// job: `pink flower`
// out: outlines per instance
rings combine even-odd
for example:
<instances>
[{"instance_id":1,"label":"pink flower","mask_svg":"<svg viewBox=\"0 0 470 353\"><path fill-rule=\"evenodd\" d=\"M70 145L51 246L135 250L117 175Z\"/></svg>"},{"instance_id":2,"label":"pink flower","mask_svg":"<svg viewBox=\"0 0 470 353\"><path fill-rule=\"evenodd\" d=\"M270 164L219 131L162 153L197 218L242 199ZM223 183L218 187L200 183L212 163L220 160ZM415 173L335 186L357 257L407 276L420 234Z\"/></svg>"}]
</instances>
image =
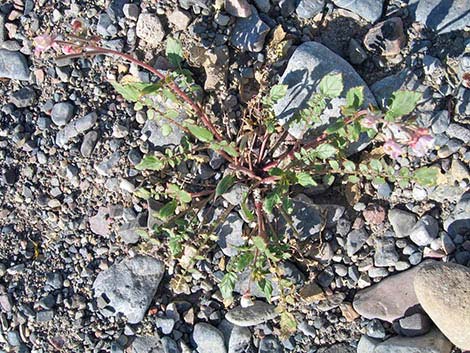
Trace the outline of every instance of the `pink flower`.
<instances>
[{"instance_id":1,"label":"pink flower","mask_svg":"<svg viewBox=\"0 0 470 353\"><path fill-rule=\"evenodd\" d=\"M83 32L84 28L84 23L83 21L78 19L74 19L71 23L72 31L75 34L79 34Z\"/></svg>"},{"instance_id":2,"label":"pink flower","mask_svg":"<svg viewBox=\"0 0 470 353\"><path fill-rule=\"evenodd\" d=\"M411 138L409 145L411 149L413 154L418 157L423 157L427 152L432 147L434 142L434 138L430 135L429 130L422 128L418 128L414 133Z\"/></svg>"},{"instance_id":3,"label":"pink flower","mask_svg":"<svg viewBox=\"0 0 470 353\"><path fill-rule=\"evenodd\" d=\"M396 159L404 153L403 148L398 143L391 139L389 139L384 143L383 148L385 153L391 157L391 158Z\"/></svg>"},{"instance_id":4,"label":"pink flower","mask_svg":"<svg viewBox=\"0 0 470 353\"><path fill-rule=\"evenodd\" d=\"M69 45L63 45L62 48L62 52L67 55L70 54L76 54L81 52L82 51L81 48Z\"/></svg>"},{"instance_id":5,"label":"pink flower","mask_svg":"<svg viewBox=\"0 0 470 353\"><path fill-rule=\"evenodd\" d=\"M368 114L360 121L361 125L366 128L375 128L378 121L376 117L374 115L370 114Z\"/></svg>"},{"instance_id":6,"label":"pink flower","mask_svg":"<svg viewBox=\"0 0 470 353\"><path fill-rule=\"evenodd\" d=\"M55 36L51 36L47 34L42 34L42 35L35 37L33 41L35 48L34 52L35 56L39 56L42 52L54 47L56 49L57 45L55 41Z\"/></svg>"}]
</instances>

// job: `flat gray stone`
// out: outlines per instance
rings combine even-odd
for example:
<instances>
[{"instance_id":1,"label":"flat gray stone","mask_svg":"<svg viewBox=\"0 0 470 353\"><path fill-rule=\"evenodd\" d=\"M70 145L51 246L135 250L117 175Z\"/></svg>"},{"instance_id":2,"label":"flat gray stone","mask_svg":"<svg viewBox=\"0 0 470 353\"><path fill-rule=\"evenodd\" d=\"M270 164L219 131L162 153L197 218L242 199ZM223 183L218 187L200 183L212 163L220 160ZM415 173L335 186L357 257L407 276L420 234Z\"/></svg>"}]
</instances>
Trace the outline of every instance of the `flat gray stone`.
<instances>
[{"instance_id":1,"label":"flat gray stone","mask_svg":"<svg viewBox=\"0 0 470 353\"><path fill-rule=\"evenodd\" d=\"M381 17L383 9L383 0L333 0L334 4L339 7L344 8L350 11L355 13L366 20L373 23L377 21Z\"/></svg>"},{"instance_id":2,"label":"flat gray stone","mask_svg":"<svg viewBox=\"0 0 470 353\"><path fill-rule=\"evenodd\" d=\"M265 39L270 30L269 26L261 20L255 7L252 5L252 15L246 18L239 18L234 25L230 39L230 44L241 51L256 52L260 52L264 46Z\"/></svg>"},{"instance_id":3,"label":"flat gray stone","mask_svg":"<svg viewBox=\"0 0 470 353\"><path fill-rule=\"evenodd\" d=\"M163 348L162 343L160 337L156 336L137 336L134 340L131 346L132 353L162 353Z\"/></svg>"},{"instance_id":4,"label":"flat gray stone","mask_svg":"<svg viewBox=\"0 0 470 353\"><path fill-rule=\"evenodd\" d=\"M399 336L393 337L380 344L375 348L374 353L449 353L452 349L452 345L439 330L433 329L432 331L425 335L417 337L403 337Z\"/></svg>"},{"instance_id":5,"label":"flat gray stone","mask_svg":"<svg viewBox=\"0 0 470 353\"><path fill-rule=\"evenodd\" d=\"M376 239L375 246L374 262L375 266L381 267L385 267L394 266L399 259L399 255L395 247L395 242L394 238L390 237L385 237L387 238L382 238Z\"/></svg>"},{"instance_id":6,"label":"flat gray stone","mask_svg":"<svg viewBox=\"0 0 470 353\"><path fill-rule=\"evenodd\" d=\"M137 256L135 257L126 259L117 264L112 265L109 269L99 273L93 285L94 293L95 297L102 297L107 303L104 309L108 312L111 310L114 314L121 313L127 317L129 323L138 323L143 319L148 308L156 292L165 270L163 262L148 256Z\"/></svg>"},{"instance_id":7,"label":"flat gray stone","mask_svg":"<svg viewBox=\"0 0 470 353\"><path fill-rule=\"evenodd\" d=\"M159 17L153 14L147 13L141 13L138 18L136 26L136 35L145 42L152 47L156 47L161 44L161 42L165 36L165 32L163 26L160 21Z\"/></svg>"},{"instance_id":8,"label":"flat gray stone","mask_svg":"<svg viewBox=\"0 0 470 353\"><path fill-rule=\"evenodd\" d=\"M470 231L470 192L466 192L460 199L451 215L444 221L444 229L453 237L459 234L468 234Z\"/></svg>"},{"instance_id":9,"label":"flat gray stone","mask_svg":"<svg viewBox=\"0 0 470 353\"><path fill-rule=\"evenodd\" d=\"M409 236L412 241L416 244L420 246L424 246L428 245L438 236L439 228L438 223L436 219L429 215L425 215L418 221L412 229Z\"/></svg>"},{"instance_id":10,"label":"flat gray stone","mask_svg":"<svg viewBox=\"0 0 470 353\"><path fill-rule=\"evenodd\" d=\"M374 353L374 351L376 347L381 341L370 337L365 335L362 335L360 339L357 346L357 353Z\"/></svg>"},{"instance_id":11,"label":"flat gray stone","mask_svg":"<svg viewBox=\"0 0 470 353\"><path fill-rule=\"evenodd\" d=\"M289 125L289 133L297 139L302 139L307 132L311 135L318 135L340 116L340 106L345 105L345 97L347 92L351 87L364 86L365 106L371 104L377 106L374 96L365 83L350 64L322 44L315 42L306 42L299 46L293 54L279 83L288 86L287 95L276 103L274 110L278 120L283 125ZM324 76L334 73L341 73L344 81L344 89L340 97L331 101L332 108L324 112L320 118L321 122L309 125L303 122L292 122L295 113L305 108L309 99L317 92L319 83ZM354 153L366 147L370 140L364 134L357 143L351 144L349 152Z\"/></svg>"},{"instance_id":12,"label":"flat gray stone","mask_svg":"<svg viewBox=\"0 0 470 353\"><path fill-rule=\"evenodd\" d=\"M425 25L429 28L441 34L463 29L470 24L470 6L467 0L411 0L409 3L409 8L416 21L417 21Z\"/></svg>"},{"instance_id":13,"label":"flat gray stone","mask_svg":"<svg viewBox=\"0 0 470 353\"><path fill-rule=\"evenodd\" d=\"M51 118L54 123L58 126L64 126L70 121L73 116L75 107L72 103L68 102L59 102L54 105L52 110L51 113Z\"/></svg>"},{"instance_id":14,"label":"flat gray stone","mask_svg":"<svg viewBox=\"0 0 470 353\"><path fill-rule=\"evenodd\" d=\"M323 10L325 4L325 0L301 0L296 10L297 16L303 19L308 19L312 18Z\"/></svg>"},{"instance_id":15,"label":"flat gray stone","mask_svg":"<svg viewBox=\"0 0 470 353\"><path fill-rule=\"evenodd\" d=\"M408 236L415 225L417 221L416 215L410 212L396 208L389 210L388 219L391 224L397 238L402 238Z\"/></svg>"},{"instance_id":16,"label":"flat gray stone","mask_svg":"<svg viewBox=\"0 0 470 353\"><path fill-rule=\"evenodd\" d=\"M197 351L200 353L216 353L214 352L226 353L227 351L224 342L224 337L221 331L209 324L205 323L198 323L194 326L193 337L194 340L197 345Z\"/></svg>"},{"instance_id":17,"label":"flat gray stone","mask_svg":"<svg viewBox=\"0 0 470 353\"><path fill-rule=\"evenodd\" d=\"M28 107L34 104L36 100L36 94L34 90L30 87L24 87L12 93L10 97L10 101L17 107L22 108Z\"/></svg>"},{"instance_id":18,"label":"flat gray stone","mask_svg":"<svg viewBox=\"0 0 470 353\"><path fill-rule=\"evenodd\" d=\"M243 233L243 221L236 212L231 212L222 224L216 228L215 233L218 237L217 243L221 249L224 254L230 257L237 255L239 250L236 248L245 244L245 239L242 237Z\"/></svg>"},{"instance_id":19,"label":"flat gray stone","mask_svg":"<svg viewBox=\"0 0 470 353\"><path fill-rule=\"evenodd\" d=\"M26 81L29 80L30 71L28 65L26 57L22 53L14 51L10 51L5 49L0 49L0 77L18 80L22 80Z\"/></svg>"},{"instance_id":20,"label":"flat gray stone","mask_svg":"<svg viewBox=\"0 0 470 353\"><path fill-rule=\"evenodd\" d=\"M228 349L228 353L244 353L248 350L251 345L251 333L250 329L246 327L234 326L231 332L229 340Z\"/></svg>"},{"instance_id":21,"label":"flat gray stone","mask_svg":"<svg viewBox=\"0 0 470 353\"><path fill-rule=\"evenodd\" d=\"M253 305L245 308L238 306L228 311L225 317L228 321L238 326L245 327L254 326L265 322L273 319L279 315L275 310L275 306L261 301L255 301Z\"/></svg>"},{"instance_id":22,"label":"flat gray stone","mask_svg":"<svg viewBox=\"0 0 470 353\"><path fill-rule=\"evenodd\" d=\"M88 130L91 129L96 122L98 118L97 112L92 112L67 124L57 133L56 138L56 144L60 147L64 147L71 139Z\"/></svg>"},{"instance_id":23,"label":"flat gray stone","mask_svg":"<svg viewBox=\"0 0 470 353\"><path fill-rule=\"evenodd\" d=\"M414 289L413 281L420 266L417 266L411 269L392 276L387 277L377 284L367 288L358 291L354 297L353 306L356 311L362 316L368 319L380 319L386 321L391 322L406 315L408 311L419 304Z\"/></svg>"},{"instance_id":24,"label":"flat gray stone","mask_svg":"<svg viewBox=\"0 0 470 353\"><path fill-rule=\"evenodd\" d=\"M346 248L348 256L351 256L357 253L362 247L366 242L369 237L369 235L365 229L361 228L362 229L355 229L350 232L347 236L346 244Z\"/></svg>"}]
</instances>

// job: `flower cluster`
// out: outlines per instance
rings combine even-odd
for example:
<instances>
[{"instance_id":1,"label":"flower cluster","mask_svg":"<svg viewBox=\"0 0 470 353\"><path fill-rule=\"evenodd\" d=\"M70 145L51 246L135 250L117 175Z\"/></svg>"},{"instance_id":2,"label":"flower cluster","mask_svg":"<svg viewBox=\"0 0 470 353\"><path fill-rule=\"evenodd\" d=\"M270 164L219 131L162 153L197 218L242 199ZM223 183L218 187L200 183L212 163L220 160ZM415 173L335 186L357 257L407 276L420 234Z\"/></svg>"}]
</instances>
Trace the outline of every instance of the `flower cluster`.
<instances>
[{"instance_id":1,"label":"flower cluster","mask_svg":"<svg viewBox=\"0 0 470 353\"><path fill-rule=\"evenodd\" d=\"M371 128L377 130L379 124L382 124L383 131L382 131L384 143L383 148L385 153L394 159L396 159L404 155L406 151L407 146L413 156L422 157L434 146L434 138L430 133L429 129L419 127L410 125L405 125L405 123L388 122L380 116L368 111L361 120L361 125L367 128Z\"/></svg>"}]
</instances>

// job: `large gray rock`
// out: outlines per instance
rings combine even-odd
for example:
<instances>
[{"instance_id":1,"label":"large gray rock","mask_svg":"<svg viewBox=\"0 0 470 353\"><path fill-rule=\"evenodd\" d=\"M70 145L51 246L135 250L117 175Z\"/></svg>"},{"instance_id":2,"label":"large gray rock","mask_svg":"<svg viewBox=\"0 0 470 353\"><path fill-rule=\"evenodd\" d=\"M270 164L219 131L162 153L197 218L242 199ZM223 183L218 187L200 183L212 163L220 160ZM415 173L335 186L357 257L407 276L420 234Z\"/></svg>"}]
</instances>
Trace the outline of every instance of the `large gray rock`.
<instances>
[{"instance_id":1,"label":"large gray rock","mask_svg":"<svg viewBox=\"0 0 470 353\"><path fill-rule=\"evenodd\" d=\"M228 349L228 353L246 353L251 345L251 333L250 329L246 327L234 326L231 332L229 340Z\"/></svg>"},{"instance_id":2,"label":"large gray rock","mask_svg":"<svg viewBox=\"0 0 470 353\"><path fill-rule=\"evenodd\" d=\"M470 5L468 0L411 0L409 3L409 7L415 19L425 25L429 28L440 33L440 34L463 29L470 24Z\"/></svg>"},{"instance_id":3,"label":"large gray rock","mask_svg":"<svg viewBox=\"0 0 470 353\"><path fill-rule=\"evenodd\" d=\"M224 341L224 337L221 331L209 324L205 323L198 323L194 326L193 337L194 340L197 345L197 351L200 353L214 353L216 352L225 353L227 352Z\"/></svg>"},{"instance_id":4,"label":"large gray rock","mask_svg":"<svg viewBox=\"0 0 470 353\"><path fill-rule=\"evenodd\" d=\"M416 215L410 212L396 208L389 210L388 217L389 221L391 224L396 236L399 238L402 238L408 236L415 225L417 221Z\"/></svg>"},{"instance_id":5,"label":"large gray rock","mask_svg":"<svg viewBox=\"0 0 470 353\"><path fill-rule=\"evenodd\" d=\"M253 5L251 16L244 18L239 18L236 22L232 30L232 33L230 39L231 45L242 51L255 52L260 52L263 48L266 36L270 30L269 26L261 20L255 7Z\"/></svg>"},{"instance_id":6,"label":"large gray rock","mask_svg":"<svg viewBox=\"0 0 470 353\"><path fill-rule=\"evenodd\" d=\"M451 263L434 262L421 267L416 276L414 282L415 292L420 304L432 320L445 335L449 339L458 347L464 351L470 350L470 268Z\"/></svg>"},{"instance_id":7,"label":"large gray rock","mask_svg":"<svg viewBox=\"0 0 470 353\"><path fill-rule=\"evenodd\" d=\"M59 102L54 105L51 112L51 116L52 120L57 126L61 126L65 125L70 121L73 116L75 108L75 106L70 102Z\"/></svg>"},{"instance_id":8,"label":"large gray rock","mask_svg":"<svg viewBox=\"0 0 470 353\"><path fill-rule=\"evenodd\" d=\"M394 266L399 259L399 255L395 247L395 241L393 237L386 237L382 238L376 239L375 244L374 265L380 267L385 267ZM387 235L394 235L390 231Z\"/></svg>"},{"instance_id":9,"label":"large gray rock","mask_svg":"<svg viewBox=\"0 0 470 353\"><path fill-rule=\"evenodd\" d=\"M346 245L346 249L348 256L352 256L359 251L366 242L369 237L369 235L365 229L361 228L362 229L355 229L350 232L347 236Z\"/></svg>"},{"instance_id":10,"label":"large gray rock","mask_svg":"<svg viewBox=\"0 0 470 353\"><path fill-rule=\"evenodd\" d=\"M383 0L333 0L334 4L339 7L344 8L350 11L355 13L370 22L375 22L381 17L383 9Z\"/></svg>"},{"instance_id":11,"label":"large gray rock","mask_svg":"<svg viewBox=\"0 0 470 353\"><path fill-rule=\"evenodd\" d=\"M66 125L57 133L56 138L56 144L60 147L65 146L71 139L88 130L91 129L96 122L98 118L97 112L93 112L71 122Z\"/></svg>"},{"instance_id":12,"label":"large gray rock","mask_svg":"<svg viewBox=\"0 0 470 353\"><path fill-rule=\"evenodd\" d=\"M392 322L397 319L403 317L411 309L418 305L418 300L415 293L413 282L419 267L418 266L393 276L388 277L377 284L357 292L354 298L353 304L354 308L359 314L368 319L380 319L386 321Z\"/></svg>"},{"instance_id":13,"label":"large gray rock","mask_svg":"<svg viewBox=\"0 0 470 353\"><path fill-rule=\"evenodd\" d=\"M18 80L29 80L30 71L28 65L26 57L22 53L18 52L10 51L4 49L0 49L0 77Z\"/></svg>"},{"instance_id":14,"label":"large gray rock","mask_svg":"<svg viewBox=\"0 0 470 353\"><path fill-rule=\"evenodd\" d=\"M399 336L393 337L380 344L375 348L374 353L449 353L452 349L452 345L439 330L434 329L426 335L415 337L403 337Z\"/></svg>"},{"instance_id":15,"label":"large gray rock","mask_svg":"<svg viewBox=\"0 0 470 353\"><path fill-rule=\"evenodd\" d=\"M243 221L236 212L231 212L224 221L221 225L216 228L215 233L218 237L217 242L221 249L224 254L230 257L237 255L238 251L237 247L239 247L245 244L245 240L243 237Z\"/></svg>"},{"instance_id":16,"label":"large gray rock","mask_svg":"<svg viewBox=\"0 0 470 353\"><path fill-rule=\"evenodd\" d=\"M136 35L145 42L152 47L156 47L160 45L165 35L165 32L160 20L156 15L148 13L143 13L139 15L139 17L136 26Z\"/></svg>"},{"instance_id":17,"label":"large gray rock","mask_svg":"<svg viewBox=\"0 0 470 353\"><path fill-rule=\"evenodd\" d=\"M298 17L305 19L309 19L313 17L319 13L323 10L325 4L325 0L301 0L296 10Z\"/></svg>"},{"instance_id":18,"label":"large gray rock","mask_svg":"<svg viewBox=\"0 0 470 353\"><path fill-rule=\"evenodd\" d=\"M137 323L142 320L156 292L164 273L164 264L160 261L154 258L147 256L138 256L126 259L117 264L112 265L109 269L99 273L93 285L95 296L102 299L108 304L101 309L104 313L115 315L122 312L127 318L129 323Z\"/></svg>"},{"instance_id":19,"label":"large gray rock","mask_svg":"<svg viewBox=\"0 0 470 353\"><path fill-rule=\"evenodd\" d=\"M350 64L322 44L315 42L306 42L298 47L289 61L288 65L279 83L289 86L286 96L279 100L274 107L275 114L282 125L289 125L289 133L296 138L302 139L308 130L313 135L317 135L333 122L340 116L340 106L345 104L345 97L348 90L353 87L360 86L364 87L365 105L377 105L374 96L365 83ZM300 110L306 108L308 100L317 92L319 83L323 77L332 73L341 73L344 81L344 89L340 97L331 101L332 108L324 112L320 118L321 122L309 125L303 122L293 122L294 114ZM359 142L351 144L349 152L353 153L365 148L370 141L368 137L363 134Z\"/></svg>"},{"instance_id":20,"label":"large gray rock","mask_svg":"<svg viewBox=\"0 0 470 353\"><path fill-rule=\"evenodd\" d=\"M438 236L439 228L438 223L436 219L429 215L425 215L418 221L412 229L410 233L410 239L416 244L420 246L424 246L428 245Z\"/></svg>"},{"instance_id":21,"label":"large gray rock","mask_svg":"<svg viewBox=\"0 0 470 353\"><path fill-rule=\"evenodd\" d=\"M253 305L245 308L238 306L228 312L225 317L228 321L238 326L245 327L254 326L265 322L273 319L278 315L276 311L274 306L261 301L255 301Z\"/></svg>"}]
</instances>

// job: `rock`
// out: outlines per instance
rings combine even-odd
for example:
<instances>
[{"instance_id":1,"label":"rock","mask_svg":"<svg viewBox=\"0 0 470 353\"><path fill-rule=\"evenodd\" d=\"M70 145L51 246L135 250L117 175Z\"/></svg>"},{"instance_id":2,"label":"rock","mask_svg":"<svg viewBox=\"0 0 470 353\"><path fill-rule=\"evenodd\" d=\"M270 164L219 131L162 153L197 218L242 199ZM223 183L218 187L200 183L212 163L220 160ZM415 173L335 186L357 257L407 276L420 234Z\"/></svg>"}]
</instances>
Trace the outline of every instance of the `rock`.
<instances>
[{"instance_id":1,"label":"rock","mask_svg":"<svg viewBox=\"0 0 470 353\"><path fill-rule=\"evenodd\" d=\"M227 13L233 16L243 18L249 17L252 13L252 9L250 5L247 0L225 0L225 9Z\"/></svg>"},{"instance_id":2,"label":"rock","mask_svg":"<svg viewBox=\"0 0 470 353\"><path fill-rule=\"evenodd\" d=\"M173 11L168 17L169 22L172 24L176 31L182 31L186 29L189 25L191 21L191 15L188 13L184 11L178 10Z\"/></svg>"},{"instance_id":3,"label":"rock","mask_svg":"<svg viewBox=\"0 0 470 353\"><path fill-rule=\"evenodd\" d=\"M363 18L368 21L373 23L377 21L381 17L383 9L383 0L333 0L334 4L339 7L344 8L350 11L355 13Z\"/></svg>"},{"instance_id":4,"label":"rock","mask_svg":"<svg viewBox=\"0 0 470 353\"><path fill-rule=\"evenodd\" d=\"M246 327L234 326L231 332L228 347L228 353L243 353L247 351L251 345L251 333L250 329Z\"/></svg>"},{"instance_id":5,"label":"rock","mask_svg":"<svg viewBox=\"0 0 470 353\"><path fill-rule=\"evenodd\" d=\"M104 37L113 37L117 34L118 30L110 16L106 13L101 13L98 18L97 29L98 34L99 34Z\"/></svg>"},{"instance_id":6,"label":"rock","mask_svg":"<svg viewBox=\"0 0 470 353\"><path fill-rule=\"evenodd\" d=\"M137 257L125 259L119 263L113 265L107 270L100 272L93 284L94 293L95 297L103 297L107 305L102 310L106 308L111 308L113 315L120 313L124 314L127 318L129 323L135 324L142 320L153 298L164 273L164 266L162 262L154 258L147 256L135 256Z\"/></svg>"},{"instance_id":7,"label":"rock","mask_svg":"<svg viewBox=\"0 0 470 353\"><path fill-rule=\"evenodd\" d=\"M386 212L383 206L374 204L372 204L368 206L367 207L362 213L365 221L369 224L379 225L380 224L384 222L386 214Z\"/></svg>"},{"instance_id":8,"label":"rock","mask_svg":"<svg viewBox=\"0 0 470 353\"><path fill-rule=\"evenodd\" d=\"M75 107L72 103L68 102L61 102L55 104L52 109L51 114L52 121L58 126L63 126L67 124L71 119L73 116Z\"/></svg>"},{"instance_id":9,"label":"rock","mask_svg":"<svg viewBox=\"0 0 470 353\"><path fill-rule=\"evenodd\" d=\"M156 47L160 45L162 41L165 36L165 32L163 27L159 19L156 15L148 13L141 13L138 18L136 28L136 35L145 42L152 47Z\"/></svg>"},{"instance_id":10,"label":"rock","mask_svg":"<svg viewBox=\"0 0 470 353\"><path fill-rule=\"evenodd\" d=\"M121 238L124 243L129 244L135 244L140 240L142 232L147 231L147 215L148 214L144 213L140 215L134 220L129 222L122 225L117 233Z\"/></svg>"},{"instance_id":11,"label":"rock","mask_svg":"<svg viewBox=\"0 0 470 353\"><path fill-rule=\"evenodd\" d=\"M375 244L374 265L380 267L385 267L394 266L399 259L399 255L395 247L395 242L393 237L388 237L386 238L380 238L376 240Z\"/></svg>"},{"instance_id":12,"label":"rock","mask_svg":"<svg viewBox=\"0 0 470 353\"><path fill-rule=\"evenodd\" d=\"M246 18L239 18L234 25L230 39L231 45L244 52L246 51L253 52L260 52L263 48L266 37L270 30L270 27L264 22L260 18L256 9L252 5L252 15Z\"/></svg>"},{"instance_id":13,"label":"rock","mask_svg":"<svg viewBox=\"0 0 470 353\"><path fill-rule=\"evenodd\" d=\"M431 322L428 316L420 313L417 313L410 316L405 317L399 320L399 333L404 336L414 337L415 336L420 336L425 334L429 332L431 328Z\"/></svg>"},{"instance_id":14,"label":"rock","mask_svg":"<svg viewBox=\"0 0 470 353\"><path fill-rule=\"evenodd\" d=\"M205 70L206 74L206 80L204 85L204 89L209 91L214 90L218 88L227 84L227 80L229 57L229 50L227 46L223 45L218 47L207 50L208 49L204 49L204 55L205 59L202 64Z\"/></svg>"},{"instance_id":15,"label":"rock","mask_svg":"<svg viewBox=\"0 0 470 353\"><path fill-rule=\"evenodd\" d=\"M123 5L123 13L126 18L133 20L137 20L140 14L140 9L138 5L133 3L128 3Z\"/></svg>"},{"instance_id":16,"label":"rock","mask_svg":"<svg viewBox=\"0 0 470 353\"><path fill-rule=\"evenodd\" d=\"M420 304L436 325L453 344L465 351L470 349L470 268L459 265L450 263L434 262L429 264L422 266L416 275L414 282L415 292Z\"/></svg>"},{"instance_id":17,"label":"rock","mask_svg":"<svg viewBox=\"0 0 470 353\"><path fill-rule=\"evenodd\" d=\"M358 343L357 349L357 353L374 353L374 351L376 347L381 341L373 338L371 338L365 335L362 335Z\"/></svg>"},{"instance_id":18,"label":"rock","mask_svg":"<svg viewBox=\"0 0 470 353\"><path fill-rule=\"evenodd\" d=\"M245 241L243 237L243 221L236 212L231 212L227 217L223 223L215 229L215 233L218 237L217 242L224 254L230 257L237 255L238 251L237 247L244 245ZM220 215L223 212L219 212Z\"/></svg>"},{"instance_id":19,"label":"rock","mask_svg":"<svg viewBox=\"0 0 470 353\"><path fill-rule=\"evenodd\" d=\"M375 99L363 80L355 71L350 64L327 48L321 44L316 42L306 42L299 46L293 54L279 83L289 86L286 96L278 101L274 107L274 111L280 123L284 125L289 124L289 133L296 138L301 139L309 128L314 134L318 134L323 130L340 115L339 106L345 104L345 96L348 90L353 87L360 86L364 87L365 106L369 104L376 105ZM322 114L320 123L313 124L313 126L302 123L291 123L295 112L306 107L308 101L317 90L320 80L329 73L342 73L345 88L340 98L332 100L331 104L334 108ZM359 142L351 144L350 149L351 153L356 152L366 147L369 141L368 137L363 135Z\"/></svg>"},{"instance_id":20,"label":"rock","mask_svg":"<svg viewBox=\"0 0 470 353\"><path fill-rule=\"evenodd\" d=\"M317 350L317 353L355 353L356 351L354 348L349 345L344 343L339 343L341 344L335 344L327 348L323 347Z\"/></svg>"},{"instance_id":21,"label":"rock","mask_svg":"<svg viewBox=\"0 0 470 353\"><path fill-rule=\"evenodd\" d=\"M417 221L416 217L413 213L396 208L389 210L388 219L391 224L396 236L399 238L403 238L409 235L411 231L415 225Z\"/></svg>"},{"instance_id":22,"label":"rock","mask_svg":"<svg viewBox=\"0 0 470 353\"><path fill-rule=\"evenodd\" d=\"M455 138L460 140L466 143L470 140L470 129L465 128L461 125L455 123L451 123L446 130L446 134L451 138Z\"/></svg>"},{"instance_id":23,"label":"rock","mask_svg":"<svg viewBox=\"0 0 470 353\"><path fill-rule=\"evenodd\" d=\"M97 131L88 131L90 132L86 133L83 139L80 149L80 151L83 157L87 158L91 156L98 140L99 135Z\"/></svg>"},{"instance_id":24,"label":"rock","mask_svg":"<svg viewBox=\"0 0 470 353\"><path fill-rule=\"evenodd\" d=\"M278 315L276 311L274 306L261 301L255 301L253 305L245 308L238 306L228 311L225 317L228 321L238 326L245 327L254 326L265 322L274 319Z\"/></svg>"},{"instance_id":25,"label":"rock","mask_svg":"<svg viewBox=\"0 0 470 353\"><path fill-rule=\"evenodd\" d=\"M418 221L412 229L409 236L412 241L416 244L420 246L425 246L430 244L433 239L437 238L439 231L439 226L437 220L431 216L425 215Z\"/></svg>"},{"instance_id":26,"label":"rock","mask_svg":"<svg viewBox=\"0 0 470 353\"><path fill-rule=\"evenodd\" d=\"M296 9L298 5L300 0L280 0L278 3L279 8L280 6L281 14L283 17L287 17L291 15Z\"/></svg>"},{"instance_id":27,"label":"rock","mask_svg":"<svg viewBox=\"0 0 470 353\"><path fill-rule=\"evenodd\" d=\"M15 51L11 51L3 49L0 49L0 77L18 80L28 81L30 73L26 57L22 53Z\"/></svg>"},{"instance_id":28,"label":"rock","mask_svg":"<svg viewBox=\"0 0 470 353\"><path fill-rule=\"evenodd\" d=\"M34 90L32 88L28 87L24 87L12 93L10 97L10 101L18 108L23 108L31 106L36 100L36 94Z\"/></svg>"},{"instance_id":29,"label":"rock","mask_svg":"<svg viewBox=\"0 0 470 353\"><path fill-rule=\"evenodd\" d=\"M415 294L413 283L416 274L420 266L411 269L392 276L387 277L377 284L357 292L354 298L353 305L355 310L364 317L368 319L379 319L390 322L402 317L412 308L418 304L418 300Z\"/></svg>"},{"instance_id":30,"label":"rock","mask_svg":"<svg viewBox=\"0 0 470 353\"><path fill-rule=\"evenodd\" d=\"M444 222L444 229L448 232L450 236L454 237L458 235L467 234L470 232L470 192L466 192L461 198L454 209L452 213Z\"/></svg>"},{"instance_id":31,"label":"rock","mask_svg":"<svg viewBox=\"0 0 470 353\"><path fill-rule=\"evenodd\" d=\"M216 353L214 352L226 353L227 351L224 342L224 337L221 331L209 324L205 323L198 323L194 326L193 337L194 340L197 345L197 349L199 353Z\"/></svg>"},{"instance_id":32,"label":"rock","mask_svg":"<svg viewBox=\"0 0 470 353\"><path fill-rule=\"evenodd\" d=\"M137 336L132 343L131 348L131 353L170 353L163 350L163 345L161 340L159 336Z\"/></svg>"},{"instance_id":33,"label":"rock","mask_svg":"<svg viewBox=\"0 0 470 353\"><path fill-rule=\"evenodd\" d=\"M367 54L358 41L353 38L351 38L349 42L348 51L348 55L351 63L357 65L361 64L362 63L368 58Z\"/></svg>"},{"instance_id":34,"label":"rock","mask_svg":"<svg viewBox=\"0 0 470 353\"><path fill-rule=\"evenodd\" d=\"M408 5L411 13L415 20L425 25L429 28L442 34L458 30L463 30L470 22L470 13L468 10L468 1L464 0L411 0Z\"/></svg>"},{"instance_id":35,"label":"rock","mask_svg":"<svg viewBox=\"0 0 470 353\"><path fill-rule=\"evenodd\" d=\"M222 194L222 197L233 206L237 206L241 204L243 201L244 195L249 192L249 187L243 184L236 184L227 191L226 193Z\"/></svg>"},{"instance_id":36,"label":"rock","mask_svg":"<svg viewBox=\"0 0 470 353\"><path fill-rule=\"evenodd\" d=\"M391 18L379 23L368 31L364 39L364 46L370 51L383 56L394 56L398 55L405 44L406 38L404 33L402 20L398 17L393 17Z\"/></svg>"},{"instance_id":37,"label":"rock","mask_svg":"<svg viewBox=\"0 0 470 353\"><path fill-rule=\"evenodd\" d=\"M254 0L254 2L258 9L262 12L267 13L270 11L271 7L270 0Z\"/></svg>"},{"instance_id":38,"label":"rock","mask_svg":"<svg viewBox=\"0 0 470 353\"><path fill-rule=\"evenodd\" d=\"M363 228L357 230L353 230L348 234L346 244L346 249L348 256L351 256L358 252L366 242L369 237L369 235L365 229Z\"/></svg>"},{"instance_id":39,"label":"rock","mask_svg":"<svg viewBox=\"0 0 470 353\"><path fill-rule=\"evenodd\" d=\"M312 18L323 10L325 4L325 0L301 0L298 6L297 7L296 12L298 16L299 17L303 19L308 19Z\"/></svg>"},{"instance_id":40,"label":"rock","mask_svg":"<svg viewBox=\"0 0 470 353\"><path fill-rule=\"evenodd\" d=\"M374 353L451 353L452 345L439 330L435 329L425 335L413 338L397 336L389 339L380 344L375 348Z\"/></svg>"},{"instance_id":41,"label":"rock","mask_svg":"<svg viewBox=\"0 0 470 353\"><path fill-rule=\"evenodd\" d=\"M57 133L56 138L56 144L60 147L64 147L71 139L88 130L95 124L98 118L97 112L92 112L76 120L69 123L65 126Z\"/></svg>"},{"instance_id":42,"label":"rock","mask_svg":"<svg viewBox=\"0 0 470 353\"><path fill-rule=\"evenodd\" d=\"M283 353L283 350L281 345L278 339L274 336L265 336L260 342L258 353Z\"/></svg>"}]
</instances>

